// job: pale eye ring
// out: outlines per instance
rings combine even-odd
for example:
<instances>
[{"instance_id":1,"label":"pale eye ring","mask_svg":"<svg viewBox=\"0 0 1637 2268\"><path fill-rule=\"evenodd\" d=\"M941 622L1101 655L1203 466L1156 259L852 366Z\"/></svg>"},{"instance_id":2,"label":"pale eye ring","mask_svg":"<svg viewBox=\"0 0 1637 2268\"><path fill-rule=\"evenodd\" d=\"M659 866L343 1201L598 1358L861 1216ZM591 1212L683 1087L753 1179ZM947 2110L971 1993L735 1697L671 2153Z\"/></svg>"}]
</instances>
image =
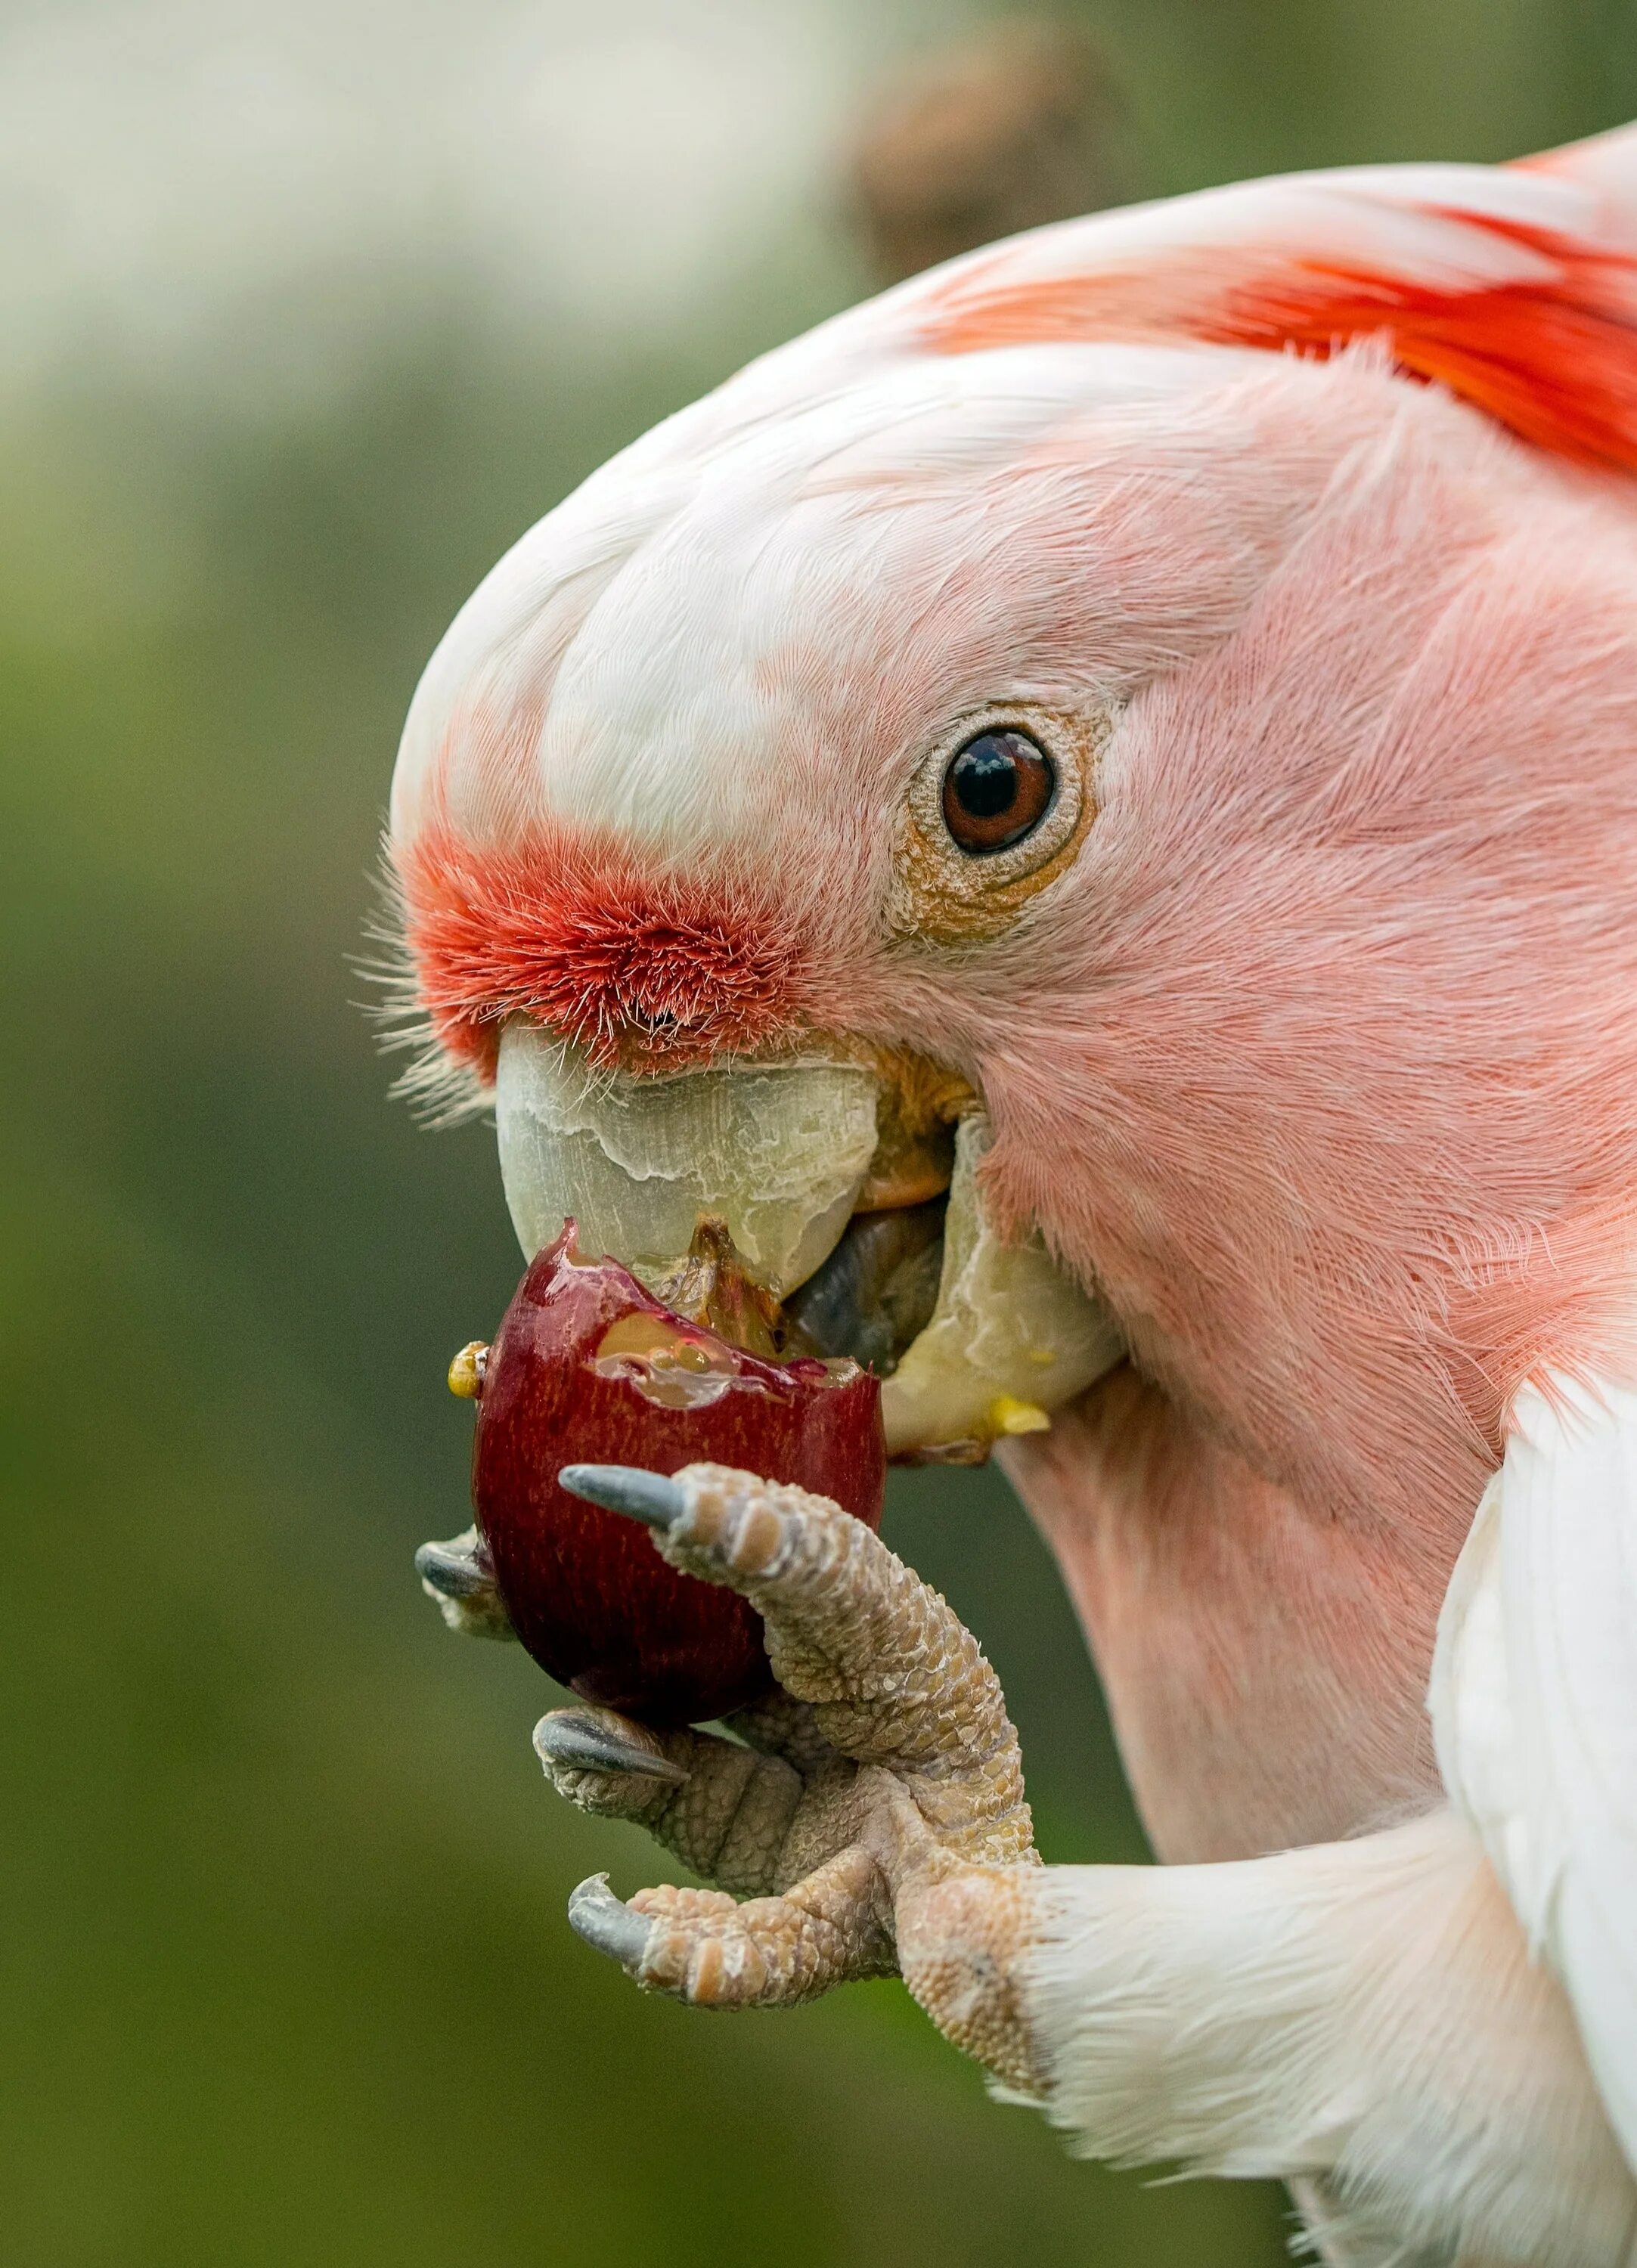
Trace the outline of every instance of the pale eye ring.
<instances>
[{"instance_id":1,"label":"pale eye ring","mask_svg":"<svg viewBox=\"0 0 1637 2268\"><path fill-rule=\"evenodd\" d=\"M1029 735L1012 726L986 729L964 742L952 755L943 776L941 802L943 821L953 841L968 856L982 858L1012 848L1035 831L1051 807L1057 790L1057 771L1051 758Z\"/></svg>"},{"instance_id":2,"label":"pale eye ring","mask_svg":"<svg viewBox=\"0 0 1637 2268\"><path fill-rule=\"evenodd\" d=\"M1032 899L1071 864L1096 809L1095 778L1102 749L1112 733L1116 710L1108 703L1068 709L1010 695L951 718L942 733L925 743L909 778L895 847L888 922L893 933L931 942L966 945L1004 933Z\"/></svg>"}]
</instances>

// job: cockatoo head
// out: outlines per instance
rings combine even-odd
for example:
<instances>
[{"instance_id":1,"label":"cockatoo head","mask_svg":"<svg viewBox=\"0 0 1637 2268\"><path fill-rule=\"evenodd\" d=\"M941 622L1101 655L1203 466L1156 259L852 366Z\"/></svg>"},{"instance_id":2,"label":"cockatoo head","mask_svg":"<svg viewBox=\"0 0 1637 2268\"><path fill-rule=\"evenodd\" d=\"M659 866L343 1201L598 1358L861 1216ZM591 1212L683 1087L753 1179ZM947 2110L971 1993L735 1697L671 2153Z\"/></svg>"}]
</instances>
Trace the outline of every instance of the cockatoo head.
<instances>
[{"instance_id":1,"label":"cockatoo head","mask_svg":"<svg viewBox=\"0 0 1637 2268\"><path fill-rule=\"evenodd\" d=\"M419 996L443 1056L497 1097L509 1202L531 1249L565 1214L655 1281L682 1264L699 1219L720 1219L752 1275L795 1309L828 1268L855 1311L882 1290L866 1259L844 1271L862 1225L922 1211L954 1174L940 1278L893 1343L889 1428L897 1448L964 1454L1043 1418L1125 1352L1257 1463L1321 1503L1470 1506L1504 1397L1589 1255L1545 1251L1553 1219L1609 1182L1607 1133L1539 1011L1609 855L1584 829L1635 722L1610 659L1626 630L1594 588L1610 529L1596 461L1632 453L1625 409L1597 391L1596 323L1630 320L1630 277L1597 261L1596 188L1567 176L1448 168L1271 183L1042 232L920 278L771 356L619 455L521 540L456 618L415 696L395 783L390 843ZM1582 328L1582 382L1554 412L1537 380L1570 310ZM1541 831L1574 846L1557 905L1541 902ZM1540 1111L1560 1127L1555 1186L1540 1186ZM1574 587L1573 630L1553 630L1552 593Z\"/></svg>"}]
</instances>

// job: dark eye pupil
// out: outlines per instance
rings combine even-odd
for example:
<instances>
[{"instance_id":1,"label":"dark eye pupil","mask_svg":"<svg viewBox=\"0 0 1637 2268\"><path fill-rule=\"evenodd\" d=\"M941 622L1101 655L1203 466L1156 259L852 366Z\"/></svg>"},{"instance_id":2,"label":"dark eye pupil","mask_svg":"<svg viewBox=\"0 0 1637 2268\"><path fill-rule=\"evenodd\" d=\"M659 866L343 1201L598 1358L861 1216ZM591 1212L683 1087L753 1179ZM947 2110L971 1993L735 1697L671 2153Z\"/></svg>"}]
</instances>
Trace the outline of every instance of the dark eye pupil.
<instances>
[{"instance_id":1,"label":"dark eye pupil","mask_svg":"<svg viewBox=\"0 0 1637 2268\"><path fill-rule=\"evenodd\" d=\"M956 757L949 777L954 795L962 811L977 820L993 819L1007 812L1019 798L1019 764L1007 742L1010 736L985 735L969 745Z\"/></svg>"},{"instance_id":2,"label":"dark eye pupil","mask_svg":"<svg viewBox=\"0 0 1637 2268\"><path fill-rule=\"evenodd\" d=\"M997 730L977 734L955 753L944 773L943 813L949 833L960 848L975 857L1007 848L1032 832L1051 804L1057 777L1051 760L1028 734L1015 730Z\"/></svg>"}]
</instances>

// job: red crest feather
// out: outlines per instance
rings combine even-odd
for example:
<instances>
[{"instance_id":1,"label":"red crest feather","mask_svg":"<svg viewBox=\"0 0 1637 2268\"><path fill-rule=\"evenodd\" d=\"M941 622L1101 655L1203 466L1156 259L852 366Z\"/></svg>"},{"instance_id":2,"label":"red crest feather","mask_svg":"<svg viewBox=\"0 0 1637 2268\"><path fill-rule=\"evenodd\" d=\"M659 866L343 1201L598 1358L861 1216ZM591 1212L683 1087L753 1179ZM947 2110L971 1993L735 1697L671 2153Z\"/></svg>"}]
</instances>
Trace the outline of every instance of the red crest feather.
<instances>
[{"instance_id":1,"label":"red crest feather","mask_svg":"<svg viewBox=\"0 0 1637 2268\"><path fill-rule=\"evenodd\" d=\"M933 303L920 333L924 345L951 355L1008 345L1176 338L1301 352L1322 359L1356 340L1382 338L1405 374L1443 386L1533 445L1571 460L1637 471L1637 258L1608 245L1595 246L1493 217L1467 212L1444 216L1535 254L1528 277L1442 287L1382 268L1335 264L1248 246L1213 260L1197 249L1175 252L1142 269L1006 279L1000 270L964 269Z\"/></svg>"}]
</instances>

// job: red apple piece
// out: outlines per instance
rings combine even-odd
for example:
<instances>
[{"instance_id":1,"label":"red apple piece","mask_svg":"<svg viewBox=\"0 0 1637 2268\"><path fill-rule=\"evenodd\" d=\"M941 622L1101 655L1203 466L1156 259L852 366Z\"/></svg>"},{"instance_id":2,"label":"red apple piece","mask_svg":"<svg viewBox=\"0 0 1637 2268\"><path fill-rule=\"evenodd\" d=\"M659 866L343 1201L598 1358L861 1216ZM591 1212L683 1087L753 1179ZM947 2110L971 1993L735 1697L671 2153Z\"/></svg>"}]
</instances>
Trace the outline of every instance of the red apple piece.
<instances>
[{"instance_id":1,"label":"red apple piece","mask_svg":"<svg viewBox=\"0 0 1637 2268\"><path fill-rule=\"evenodd\" d=\"M521 1282L483 1366L472 1475L476 1515L502 1601L522 1644L550 1675L587 1699L661 1727L718 1718L755 1698L771 1683L759 1616L737 1594L672 1571L638 1524L568 1494L557 1482L561 1468L576 1462L636 1466L667 1475L697 1461L730 1465L828 1496L874 1528L881 1520L886 1462L877 1379L850 1362L763 1360L667 1307L617 1263L579 1256L571 1225L535 1259Z\"/></svg>"}]
</instances>

